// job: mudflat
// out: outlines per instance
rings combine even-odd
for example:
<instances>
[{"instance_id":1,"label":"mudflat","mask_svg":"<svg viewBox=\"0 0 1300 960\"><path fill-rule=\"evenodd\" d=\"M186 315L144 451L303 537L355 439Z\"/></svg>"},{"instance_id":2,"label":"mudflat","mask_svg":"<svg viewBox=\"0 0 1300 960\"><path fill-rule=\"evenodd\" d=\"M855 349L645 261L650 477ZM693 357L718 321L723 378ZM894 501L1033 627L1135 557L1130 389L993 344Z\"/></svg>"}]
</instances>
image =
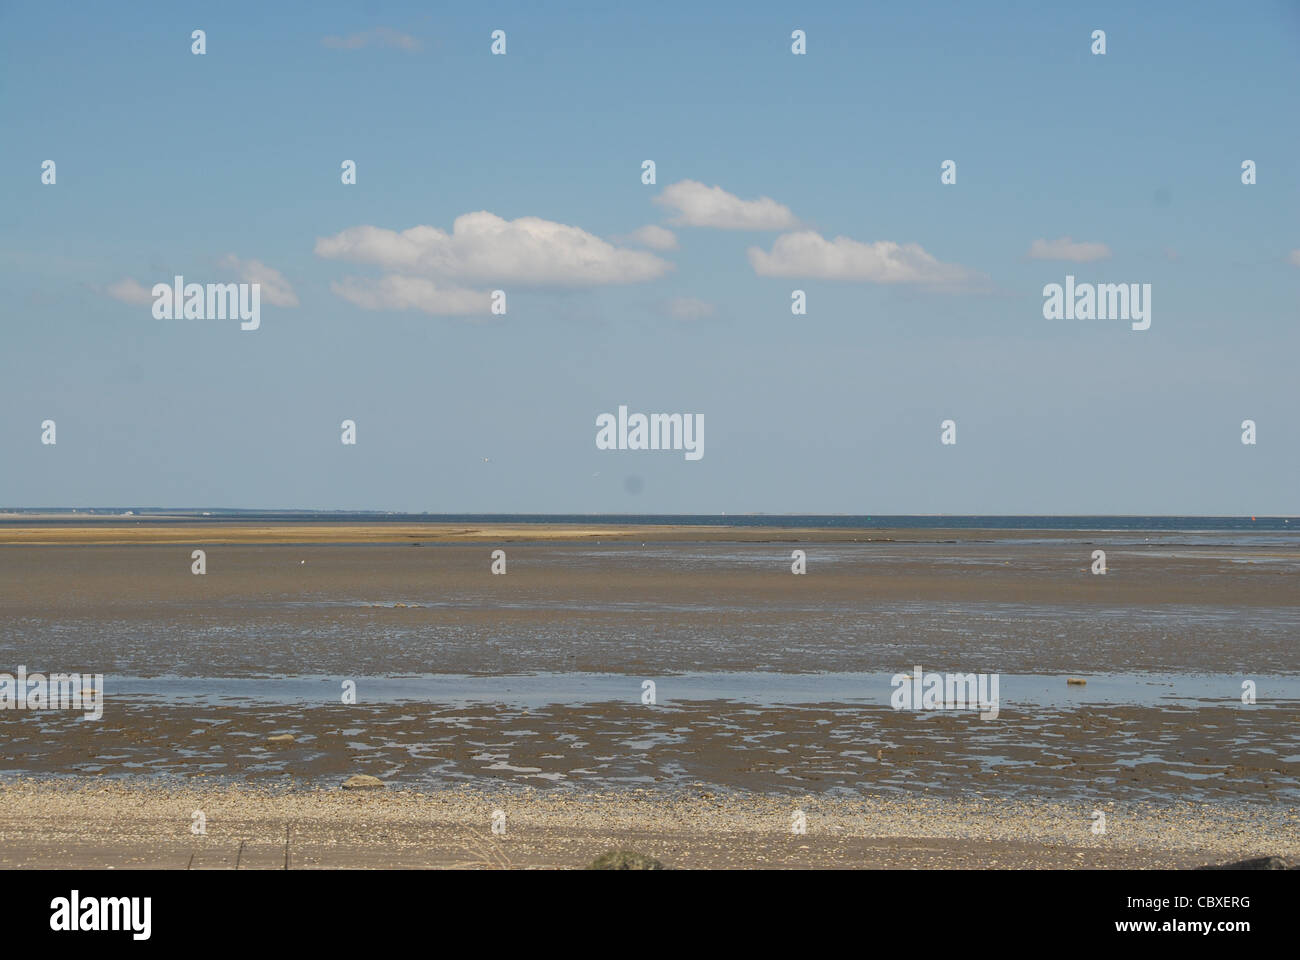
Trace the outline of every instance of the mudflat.
<instances>
[{"instance_id":1,"label":"mudflat","mask_svg":"<svg viewBox=\"0 0 1300 960\"><path fill-rule=\"evenodd\" d=\"M5 862L13 866L66 847L88 862L186 865L194 840L172 807L212 793L252 838L282 834L285 821L302 822L302 865L507 865L496 854L470 855L467 843L512 850L512 865L573 866L606 843L637 840L679 865L940 865L962 855L1044 866L1187 865L1218 855L1294 853L1291 811L1300 799L1299 537L1058 531L822 530L614 525L222 524L0 526L0 675L18 670L103 675L104 715L95 721L69 710L0 710L2 829L32 842ZM1000 675L1002 696L996 720L972 710L893 710L891 676L922 670ZM681 813L707 793L738 811L735 832L719 834ZM97 796L135 845L78 827L78 803ZM377 841L343 813L392 809L391 841ZM434 838L417 809L471 796ZM388 789L361 802L337 789L350 774L378 776ZM481 809L502 800L512 827L502 841ZM220 865L233 832L194 861ZM790 833L792 810L808 812L807 833ZM1107 553L1106 575L1090 573L1095 549ZM792 575L793 550L806 552L807 574ZM1058 826L1032 832L1040 805ZM1118 823L1148 823L1151 832L1120 835ZM192 574L192 551L204 550L206 573ZM1093 835L1095 812L1107 813L1107 832ZM910 833L874 815L892 809ZM504 550L505 574L493 574L494 550Z\"/></svg>"}]
</instances>

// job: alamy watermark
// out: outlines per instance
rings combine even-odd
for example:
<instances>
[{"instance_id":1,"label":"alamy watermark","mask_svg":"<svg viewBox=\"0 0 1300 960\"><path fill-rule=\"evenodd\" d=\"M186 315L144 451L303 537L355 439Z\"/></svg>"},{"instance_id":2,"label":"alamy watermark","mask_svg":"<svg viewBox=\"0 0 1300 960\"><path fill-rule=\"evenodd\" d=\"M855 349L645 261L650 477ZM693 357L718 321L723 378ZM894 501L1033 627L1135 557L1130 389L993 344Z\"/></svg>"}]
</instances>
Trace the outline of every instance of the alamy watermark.
<instances>
[{"instance_id":1,"label":"alamy watermark","mask_svg":"<svg viewBox=\"0 0 1300 960\"><path fill-rule=\"evenodd\" d=\"M129 931L135 941L149 940L151 935L151 897L84 897L74 888L68 897L57 897L51 900L50 930L58 932L103 931Z\"/></svg>"},{"instance_id":2,"label":"alamy watermark","mask_svg":"<svg viewBox=\"0 0 1300 960\"><path fill-rule=\"evenodd\" d=\"M37 673L28 674L25 666L19 666L16 676L0 672L0 710L82 710L85 719L100 720L103 714L103 674L90 675L57 673L48 675Z\"/></svg>"},{"instance_id":3,"label":"alamy watermark","mask_svg":"<svg viewBox=\"0 0 1300 960\"><path fill-rule=\"evenodd\" d=\"M619 405L617 415L603 412L596 417L596 447L601 450L683 450L686 461L699 461L704 455L703 414L629 414L627 405Z\"/></svg>"},{"instance_id":4,"label":"alamy watermark","mask_svg":"<svg viewBox=\"0 0 1300 960\"><path fill-rule=\"evenodd\" d=\"M154 298L152 313L155 319L241 319L240 330L257 330L260 326L261 283L211 283L207 284L185 283L182 275L176 275L172 284L158 283L152 287L151 294Z\"/></svg>"},{"instance_id":5,"label":"alamy watermark","mask_svg":"<svg viewBox=\"0 0 1300 960\"><path fill-rule=\"evenodd\" d=\"M960 674L924 673L919 664L911 674L901 673L892 676L891 685L894 689L890 699L894 710L952 710L979 709L981 720L995 720L999 712L999 674Z\"/></svg>"},{"instance_id":6,"label":"alamy watermark","mask_svg":"<svg viewBox=\"0 0 1300 960\"><path fill-rule=\"evenodd\" d=\"M1111 319L1132 321L1131 328L1136 331L1149 329L1151 322L1151 283L1109 284L1075 283L1074 275L1066 275L1064 286L1054 283L1044 286L1043 318L1051 320L1107 320Z\"/></svg>"}]
</instances>

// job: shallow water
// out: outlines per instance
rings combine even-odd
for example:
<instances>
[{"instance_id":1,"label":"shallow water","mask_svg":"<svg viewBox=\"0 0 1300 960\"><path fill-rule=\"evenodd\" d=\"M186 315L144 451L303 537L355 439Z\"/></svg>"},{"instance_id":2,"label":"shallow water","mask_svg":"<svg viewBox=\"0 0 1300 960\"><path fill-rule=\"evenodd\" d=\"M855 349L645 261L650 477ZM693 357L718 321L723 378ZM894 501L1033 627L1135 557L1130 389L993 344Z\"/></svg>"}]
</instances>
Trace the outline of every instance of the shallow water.
<instances>
[{"instance_id":1,"label":"shallow water","mask_svg":"<svg viewBox=\"0 0 1300 960\"><path fill-rule=\"evenodd\" d=\"M642 701L644 680L654 680L656 701L662 705L715 701L735 701L766 706L839 703L891 705L891 673L852 673L705 672L644 678L618 674L563 672L514 675L367 676L354 678L358 701L369 703L494 704L529 707ZM1022 709L1117 705L1156 706L1215 704L1262 710L1300 704L1300 676L1265 676L1242 678L1208 675L1143 673L1088 675L1085 685L1071 685L1060 675L998 675L999 706ZM250 678L108 677L104 683L106 709L117 701L211 704L309 705L339 702L341 678L315 675ZM1255 682L1255 705L1241 703L1242 679Z\"/></svg>"}]
</instances>

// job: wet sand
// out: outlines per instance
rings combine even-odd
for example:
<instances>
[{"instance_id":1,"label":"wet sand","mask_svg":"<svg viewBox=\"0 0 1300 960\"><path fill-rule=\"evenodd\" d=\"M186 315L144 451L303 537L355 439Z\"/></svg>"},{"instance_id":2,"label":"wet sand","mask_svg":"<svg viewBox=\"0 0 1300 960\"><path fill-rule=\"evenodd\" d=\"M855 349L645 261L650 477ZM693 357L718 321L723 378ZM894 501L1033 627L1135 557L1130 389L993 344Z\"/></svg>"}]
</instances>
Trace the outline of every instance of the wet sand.
<instances>
[{"instance_id":1,"label":"wet sand","mask_svg":"<svg viewBox=\"0 0 1300 960\"><path fill-rule=\"evenodd\" d=\"M776 705L715 701L644 705L634 681L623 700L574 705L465 704L430 701L346 705L335 702L283 705L220 699L204 703L108 702L102 721L87 721L72 713L0 712L0 733L12 752L5 765L10 774L227 781L302 788L332 784L353 773L375 776L395 786L428 791L455 785L528 785L559 792L646 786L670 791L698 781L745 793L775 795L919 794L960 798L973 791L1011 799L1038 797L1082 803L1151 802L1172 798L1260 807L1300 804L1300 761L1294 739L1300 727L1300 703L1263 711L1223 705L1173 708L1129 706L1031 711L1004 705L997 720L983 721L973 712L916 713L860 703Z\"/></svg>"},{"instance_id":2,"label":"wet sand","mask_svg":"<svg viewBox=\"0 0 1300 960\"><path fill-rule=\"evenodd\" d=\"M285 792L304 805L303 865L376 865L392 855L408 865L452 865L484 827L450 824L434 839L403 818L408 798L534 790L513 809L523 820L553 808L596 811L509 834L517 865L575 866L620 838L658 844L682 865L942 865L970 840L1000 861L1041 865L1186 865L1217 850L1245 855L1294 852L1294 810L1300 795L1300 700L1240 701L1243 679L1300 676L1300 537L1242 544L1229 535L990 531L806 531L721 528L216 523L186 526L0 527L0 668L104 674L105 714L98 722L68 712L0 710L4 831L17 837L26 809L32 818L28 853L6 853L10 865L71 850L88 862L180 864L193 851L186 830L171 840L134 816L164 796L240 788L249 837L283 831ZM913 669L1037 676L1064 689L1067 677L1150 677L1172 685L1194 676L1208 692L1195 701L1106 702L1081 691L1070 703L1005 703L993 722L969 712L892 711L885 688L848 699L814 693L797 703L764 700L765 679L776 674L889 674ZM732 803L786 813L791 805L935 803L908 835L840 809L845 827L792 845L779 829L717 834L679 827L678 803L699 785ZM381 777L391 788L375 809L395 805L391 840L378 845L344 816L337 834L311 834L308 824L334 816L338 783L355 772ZM473 703L442 695L377 696L388 679L454 675L501 678L523 674L532 675L529 698ZM56 805L67 783L112 799L106 813L134 842L82 832ZM1101 845L1074 836L1094 809L1146 810L1131 820L1166 825L1145 840ZM204 696L113 695L132 678L205 681ZM743 696L676 696L674 677L722 671ZM626 692L589 703L564 694L564 681L594 675L627 679ZM256 694L258 678L311 681L321 693L293 703ZM950 818L975 796L1007 827L962 833ZM1041 803L1072 825L1034 839L1032 809ZM648 813L613 830L599 817L616 810ZM1091 552L1106 549L1109 573L1090 575ZM791 550L807 551L807 575L791 575ZM206 550L207 574L191 575L192 549ZM507 575L491 574L492 550L507 553ZM661 701L642 703L643 681L658 683ZM357 703L340 703L340 685L355 680ZM218 866L229 845L202 854Z\"/></svg>"},{"instance_id":3,"label":"wet sand","mask_svg":"<svg viewBox=\"0 0 1300 960\"><path fill-rule=\"evenodd\" d=\"M416 673L511 673L576 669L650 676L691 670L892 671L913 666L1007 673L1186 671L1244 675L1300 673L1295 639L1300 622L1300 538L1290 549L1224 546L1185 557L1163 544L1040 535L1035 541L965 539L959 542L775 544L741 543L440 544L222 545L196 540L174 545L0 546L0 607L8 620L0 637L0 670L40 663L124 675L248 676L308 672L347 676ZM1090 575L1091 552L1098 543L1107 548L1109 574ZM191 575L192 547L206 549L207 575ZM499 546L507 553L507 575L491 575L491 554ZM794 547L807 551L807 575L790 574Z\"/></svg>"}]
</instances>

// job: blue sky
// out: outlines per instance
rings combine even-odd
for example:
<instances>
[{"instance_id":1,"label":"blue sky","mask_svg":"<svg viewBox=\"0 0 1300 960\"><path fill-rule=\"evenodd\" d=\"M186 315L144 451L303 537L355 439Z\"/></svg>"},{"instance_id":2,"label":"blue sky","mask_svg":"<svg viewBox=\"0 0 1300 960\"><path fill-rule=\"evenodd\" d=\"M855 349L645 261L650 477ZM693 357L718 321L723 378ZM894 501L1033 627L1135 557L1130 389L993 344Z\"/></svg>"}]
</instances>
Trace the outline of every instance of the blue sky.
<instances>
[{"instance_id":1,"label":"blue sky","mask_svg":"<svg viewBox=\"0 0 1300 960\"><path fill-rule=\"evenodd\" d=\"M306 4L134 4L127 8L11 2L0 7L0 295L5 306L0 371L0 506L134 505L510 512L1139 513L1296 514L1300 456L1297 319L1300 314L1300 3L1100 3L734 4ZM198 283L270 277L288 294L263 304L260 330L221 320L156 320L137 293L178 273ZM703 414L706 456L595 449L595 417L625 403L634 411ZM1152 284L1152 328L1135 333L1124 320L1044 320L1042 288L1070 274L1082 282ZM443 313L456 294L506 290L507 315ZM486 211L498 238L460 235L457 218ZM785 236L807 241L776 276L754 266L777 257ZM644 246L649 225L671 232L673 249ZM957 445L939 444L941 420L957 421ZM791 315L791 290L807 291L808 315ZM357 421L357 445L340 444L341 420ZM506 30L507 55L490 54L492 30ZM44 419L58 422L57 445L40 444ZM1257 445L1239 442L1245 418L1258 423ZM793 29L807 32L807 55L790 53ZM1092 30L1106 30L1107 54L1091 55ZM357 162L357 184L340 183L341 161ZM202 28L208 52L192 55L190 31ZM1258 183L1240 183L1244 159L1256 161ZM656 161L656 185L640 182L644 159ZM940 183L940 163L952 159L958 182ZM44 160L57 162L57 183L41 184ZM400 235L426 225L428 243Z\"/></svg>"}]
</instances>

